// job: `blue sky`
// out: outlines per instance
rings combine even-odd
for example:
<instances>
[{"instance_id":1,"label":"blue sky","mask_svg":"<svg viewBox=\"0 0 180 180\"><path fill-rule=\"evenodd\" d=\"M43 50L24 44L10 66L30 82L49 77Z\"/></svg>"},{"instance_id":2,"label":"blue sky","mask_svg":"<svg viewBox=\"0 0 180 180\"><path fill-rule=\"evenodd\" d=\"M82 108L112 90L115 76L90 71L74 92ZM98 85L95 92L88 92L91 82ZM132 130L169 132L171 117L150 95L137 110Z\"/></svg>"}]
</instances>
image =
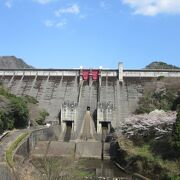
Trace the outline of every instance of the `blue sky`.
<instances>
[{"instance_id":1,"label":"blue sky","mask_svg":"<svg viewBox=\"0 0 180 180\"><path fill-rule=\"evenodd\" d=\"M24 59L27 63L40 68L73 68L81 66L90 68L102 66L105 68L116 68L119 61L123 61L125 68L141 68L153 61L161 61L180 66L180 0L0 0L0 56L7 55L13 55Z\"/></svg>"}]
</instances>

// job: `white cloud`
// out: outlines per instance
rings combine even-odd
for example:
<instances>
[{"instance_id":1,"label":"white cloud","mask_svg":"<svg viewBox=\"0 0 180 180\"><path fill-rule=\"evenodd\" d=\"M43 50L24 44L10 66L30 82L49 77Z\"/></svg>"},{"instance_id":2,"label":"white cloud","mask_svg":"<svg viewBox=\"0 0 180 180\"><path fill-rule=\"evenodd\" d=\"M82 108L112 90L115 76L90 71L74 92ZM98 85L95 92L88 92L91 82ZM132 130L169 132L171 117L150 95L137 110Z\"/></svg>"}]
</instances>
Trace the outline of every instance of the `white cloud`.
<instances>
[{"instance_id":1,"label":"white cloud","mask_svg":"<svg viewBox=\"0 0 180 180\"><path fill-rule=\"evenodd\" d=\"M9 8L12 8L12 0L6 0L5 2L5 6Z\"/></svg>"},{"instance_id":2,"label":"white cloud","mask_svg":"<svg viewBox=\"0 0 180 180\"><path fill-rule=\"evenodd\" d=\"M46 20L44 24L45 24L45 26L49 27L53 27L54 26L54 22L51 20Z\"/></svg>"},{"instance_id":3,"label":"white cloud","mask_svg":"<svg viewBox=\"0 0 180 180\"><path fill-rule=\"evenodd\" d=\"M59 21L47 20L46 20L44 24L45 24L45 26L50 28L51 27L59 28L63 28L65 25L66 27L67 21L66 19L63 19Z\"/></svg>"},{"instance_id":4,"label":"white cloud","mask_svg":"<svg viewBox=\"0 0 180 180\"><path fill-rule=\"evenodd\" d=\"M66 26L67 22L66 19L64 19L62 20L57 22L55 25L57 28L61 28L65 26Z\"/></svg>"},{"instance_id":5,"label":"white cloud","mask_svg":"<svg viewBox=\"0 0 180 180\"><path fill-rule=\"evenodd\" d=\"M154 16L158 14L180 14L180 0L121 0L123 3L128 5L134 10L134 14L137 14L149 16Z\"/></svg>"},{"instance_id":6,"label":"white cloud","mask_svg":"<svg viewBox=\"0 0 180 180\"><path fill-rule=\"evenodd\" d=\"M80 7L76 4L74 4L66 8L60 8L59 10L55 11L55 15L57 16L61 16L63 14L72 14L76 15L80 13Z\"/></svg>"},{"instance_id":7,"label":"white cloud","mask_svg":"<svg viewBox=\"0 0 180 180\"><path fill-rule=\"evenodd\" d=\"M104 9L109 9L110 7L110 3L106 1L102 0L104 1L100 1L100 7Z\"/></svg>"},{"instance_id":8,"label":"white cloud","mask_svg":"<svg viewBox=\"0 0 180 180\"><path fill-rule=\"evenodd\" d=\"M33 1L38 3L41 4L47 4L56 0L33 0Z\"/></svg>"}]
</instances>

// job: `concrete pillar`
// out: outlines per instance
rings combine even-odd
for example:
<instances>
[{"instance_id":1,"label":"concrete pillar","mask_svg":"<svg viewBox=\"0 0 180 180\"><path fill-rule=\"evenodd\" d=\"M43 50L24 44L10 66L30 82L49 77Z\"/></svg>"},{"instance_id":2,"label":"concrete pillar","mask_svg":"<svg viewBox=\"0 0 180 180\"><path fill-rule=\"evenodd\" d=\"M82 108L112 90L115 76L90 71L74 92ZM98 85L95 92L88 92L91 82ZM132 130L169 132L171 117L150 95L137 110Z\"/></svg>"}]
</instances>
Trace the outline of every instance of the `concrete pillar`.
<instances>
[{"instance_id":1,"label":"concrete pillar","mask_svg":"<svg viewBox=\"0 0 180 180\"><path fill-rule=\"evenodd\" d=\"M64 131L66 126L64 122L62 121L66 120L66 112L67 114L66 110L67 112L66 107L65 108L63 103L61 106L61 127L62 133Z\"/></svg>"},{"instance_id":2,"label":"concrete pillar","mask_svg":"<svg viewBox=\"0 0 180 180\"><path fill-rule=\"evenodd\" d=\"M99 80L98 84L99 82L98 89L98 102L100 102L101 101L100 97L101 99L101 89L102 79L100 74L99 76Z\"/></svg>"},{"instance_id":3,"label":"concrete pillar","mask_svg":"<svg viewBox=\"0 0 180 180\"><path fill-rule=\"evenodd\" d=\"M80 73L79 78L79 83L82 84L83 80L82 74L83 72L83 66L80 66L80 71L79 75Z\"/></svg>"},{"instance_id":4,"label":"concrete pillar","mask_svg":"<svg viewBox=\"0 0 180 180\"><path fill-rule=\"evenodd\" d=\"M19 82L18 83L18 84L14 93L17 95L21 95L21 94L20 90L21 86L24 76L24 71L23 74Z\"/></svg>"},{"instance_id":5,"label":"concrete pillar","mask_svg":"<svg viewBox=\"0 0 180 180\"><path fill-rule=\"evenodd\" d=\"M102 67L100 65L99 72L99 86L101 87L102 78L101 77L101 73Z\"/></svg>"},{"instance_id":6,"label":"concrete pillar","mask_svg":"<svg viewBox=\"0 0 180 180\"><path fill-rule=\"evenodd\" d=\"M92 69L90 69L89 78L89 86L93 85L92 84Z\"/></svg>"},{"instance_id":7,"label":"concrete pillar","mask_svg":"<svg viewBox=\"0 0 180 180\"><path fill-rule=\"evenodd\" d=\"M5 71L3 71L3 73L1 77L1 81L2 81L5 75Z\"/></svg>"},{"instance_id":8,"label":"concrete pillar","mask_svg":"<svg viewBox=\"0 0 180 180\"><path fill-rule=\"evenodd\" d=\"M72 130L73 132L77 130L77 103L71 102L64 102L61 106L61 128L63 132L66 128L67 123L70 122L72 123Z\"/></svg>"},{"instance_id":9,"label":"concrete pillar","mask_svg":"<svg viewBox=\"0 0 180 180\"><path fill-rule=\"evenodd\" d=\"M77 128L78 119L77 121L77 106L75 110L74 109L73 121L74 119L73 127L74 128L72 128L75 133L78 129Z\"/></svg>"},{"instance_id":10,"label":"concrete pillar","mask_svg":"<svg viewBox=\"0 0 180 180\"><path fill-rule=\"evenodd\" d=\"M104 120L103 113L103 108L102 108L100 103L98 104L97 115L97 133L100 134L101 132L101 125L100 121L103 121Z\"/></svg>"},{"instance_id":11,"label":"concrete pillar","mask_svg":"<svg viewBox=\"0 0 180 180\"><path fill-rule=\"evenodd\" d=\"M13 75L8 84L8 88L10 88L15 76L15 73L13 73Z\"/></svg>"},{"instance_id":12,"label":"concrete pillar","mask_svg":"<svg viewBox=\"0 0 180 180\"><path fill-rule=\"evenodd\" d=\"M36 82L38 76L38 72L36 72L36 75L33 81L32 82L31 88L28 94L28 95L33 96L32 94L31 94Z\"/></svg>"},{"instance_id":13,"label":"concrete pillar","mask_svg":"<svg viewBox=\"0 0 180 180\"><path fill-rule=\"evenodd\" d=\"M41 101L43 101L45 96L47 87L49 80L50 76L50 72L49 71L48 76L45 83L41 97Z\"/></svg>"},{"instance_id":14,"label":"concrete pillar","mask_svg":"<svg viewBox=\"0 0 180 180\"><path fill-rule=\"evenodd\" d=\"M118 78L120 82L123 82L123 63L121 61L118 65L118 72L119 70L118 74Z\"/></svg>"}]
</instances>

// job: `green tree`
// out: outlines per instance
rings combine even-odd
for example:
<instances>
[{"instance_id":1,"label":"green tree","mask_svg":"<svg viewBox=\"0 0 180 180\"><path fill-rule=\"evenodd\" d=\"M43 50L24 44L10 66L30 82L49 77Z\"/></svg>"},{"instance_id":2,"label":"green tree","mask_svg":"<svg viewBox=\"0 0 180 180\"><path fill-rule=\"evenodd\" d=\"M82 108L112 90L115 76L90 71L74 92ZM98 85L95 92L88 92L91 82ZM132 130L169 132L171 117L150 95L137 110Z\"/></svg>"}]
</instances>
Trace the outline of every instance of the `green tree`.
<instances>
[{"instance_id":1,"label":"green tree","mask_svg":"<svg viewBox=\"0 0 180 180\"><path fill-rule=\"evenodd\" d=\"M0 133L1 133L5 130L10 130L14 128L14 121L12 117L11 116L11 112L10 114L9 110L5 111L4 110L0 110Z\"/></svg>"},{"instance_id":2,"label":"green tree","mask_svg":"<svg viewBox=\"0 0 180 180\"><path fill-rule=\"evenodd\" d=\"M15 128L22 128L27 126L28 124L29 113L28 109L27 104L22 98L16 97L14 98L12 98L11 103L12 112L12 116L14 120L14 124Z\"/></svg>"},{"instance_id":3,"label":"green tree","mask_svg":"<svg viewBox=\"0 0 180 180\"><path fill-rule=\"evenodd\" d=\"M47 111L43 110L44 111L40 112L38 119L36 119L36 122L40 125L45 125L45 120L48 115L49 117L49 113Z\"/></svg>"},{"instance_id":4,"label":"green tree","mask_svg":"<svg viewBox=\"0 0 180 180\"><path fill-rule=\"evenodd\" d=\"M0 96L2 96L3 97L5 106L0 107L0 133L1 133L5 130L10 130L14 128L23 128L27 126L28 125L29 115L28 105L26 105L30 102L33 103L37 103L34 101L36 100L31 97L18 97L13 94L12 94L2 86L0 86Z\"/></svg>"},{"instance_id":5,"label":"green tree","mask_svg":"<svg viewBox=\"0 0 180 180\"><path fill-rule=\"evenodd\" d=\"M174 146L176 150L180 150L180 105L178 105L177 110L177 116L176 121L173 126L173 130L172 134L173 140L173 146Z\"/></svg>"},{"instance_id":6,"label":"green tree","mask_svg":"<svg viewBox=\"0 0 180 180\"><path fill-rule=\"evenodd\" d=\"M0 119L0 134L3 133L4 128L3 127L3 122L1 118Z\"/></svg>"}]
</instances>

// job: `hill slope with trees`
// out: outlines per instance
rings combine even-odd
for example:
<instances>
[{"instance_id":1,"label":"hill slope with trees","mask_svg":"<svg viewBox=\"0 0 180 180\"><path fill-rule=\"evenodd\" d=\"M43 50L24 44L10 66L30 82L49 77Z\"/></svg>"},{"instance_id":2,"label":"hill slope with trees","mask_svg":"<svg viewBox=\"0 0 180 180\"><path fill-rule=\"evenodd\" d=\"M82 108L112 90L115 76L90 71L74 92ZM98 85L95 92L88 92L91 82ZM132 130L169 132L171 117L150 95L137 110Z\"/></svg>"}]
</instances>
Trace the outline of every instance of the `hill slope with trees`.
<instances>
[{"instance_id":1,"label":"hill slope with trees","mask_svg":"<svg viewBox=\"0 0 180 180\"><path fill-rule=\"evenodd\" d=\"M45 123L45 119L49 114L43 109L39 107L38 102L37 100L30 96L25 96L19 97L11 93L1 85L0 86L0 134L4 132L6 130L11 130L15 128L24 128L28 126L29 125L44 125Z\"/></svg>"},{"instance_id":2,"label":"hill slope with trees","mask_svg":"<svg viewBox=\"0 0 180 180\"><path fill-rule=\"evenodd\" d=\"M144 68L147 69L180 69L179 67L169 64L166 63L161 61L155 61L151 63Z\"/></svg>"}]
</instances>

